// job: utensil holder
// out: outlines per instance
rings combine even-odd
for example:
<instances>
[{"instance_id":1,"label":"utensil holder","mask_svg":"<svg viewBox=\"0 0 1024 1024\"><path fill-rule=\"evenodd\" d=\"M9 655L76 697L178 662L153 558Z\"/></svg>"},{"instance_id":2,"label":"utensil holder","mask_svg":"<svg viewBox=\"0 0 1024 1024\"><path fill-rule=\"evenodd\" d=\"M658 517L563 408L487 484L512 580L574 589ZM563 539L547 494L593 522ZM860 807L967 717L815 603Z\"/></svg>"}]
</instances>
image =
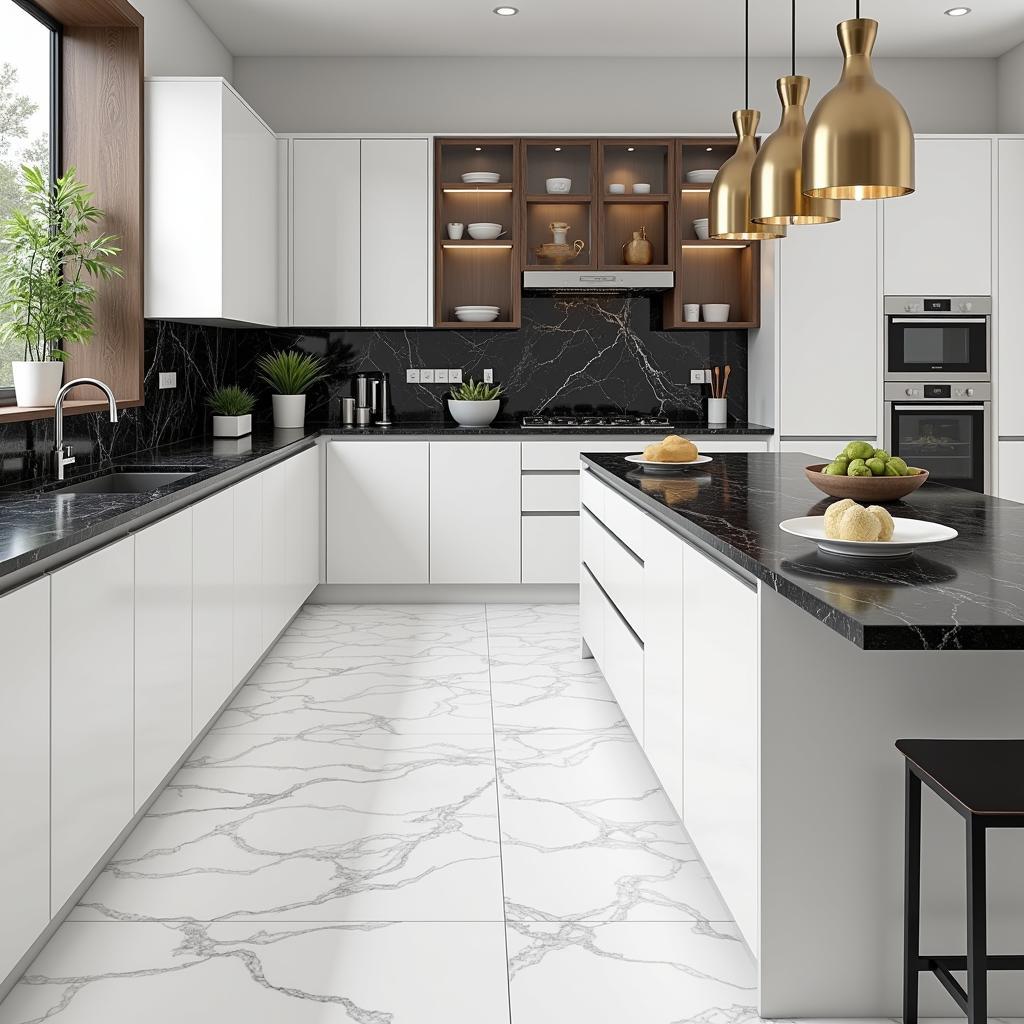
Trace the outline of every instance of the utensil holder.
<instances>
[{"instance_id":1,"label":"utensil holder","mask_svg":"<svg viewBox=\"0 0 1024 1024\"><path fill-rule=\"evenodd\" d=\"M708 407L707 412L707 417L709 425L713 424L718 425L725 425L727 422L727 399L723 398L709 398L707 403Z\"/></svg>"}]
</instances>

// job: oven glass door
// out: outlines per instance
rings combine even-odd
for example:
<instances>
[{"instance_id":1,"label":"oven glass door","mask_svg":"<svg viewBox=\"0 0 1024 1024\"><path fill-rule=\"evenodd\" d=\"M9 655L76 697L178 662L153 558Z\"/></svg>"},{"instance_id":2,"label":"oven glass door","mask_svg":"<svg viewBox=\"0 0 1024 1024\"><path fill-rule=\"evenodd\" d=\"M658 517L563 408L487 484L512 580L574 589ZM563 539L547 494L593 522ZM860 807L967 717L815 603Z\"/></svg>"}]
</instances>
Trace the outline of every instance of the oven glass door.
<instances>
[{"instance_id":1,"label":"oven glass door","mask_svg":"<svg viewBox=\"0 0 1024 1024\"><path fill-rule=\"evenodd\" d=\"M986 317L962 318L920 318L890 317L888 321L887 373L909 378L926 377L937 373L982 375L988 373L988 322Z\"/></svg>"},{"instance_id":2,"label":"oven glass door","mask_svg":"<svg viewBox=\"0 0 1024 1024\"><path fill-rule=\"evenodd\" d=\"M904 405L895 403L892 407L891 438L891 454L900 456L911 466L928 470L933 481L982 492L985 488L985 415L983 406Z\"/></svg>"}]
</instances>

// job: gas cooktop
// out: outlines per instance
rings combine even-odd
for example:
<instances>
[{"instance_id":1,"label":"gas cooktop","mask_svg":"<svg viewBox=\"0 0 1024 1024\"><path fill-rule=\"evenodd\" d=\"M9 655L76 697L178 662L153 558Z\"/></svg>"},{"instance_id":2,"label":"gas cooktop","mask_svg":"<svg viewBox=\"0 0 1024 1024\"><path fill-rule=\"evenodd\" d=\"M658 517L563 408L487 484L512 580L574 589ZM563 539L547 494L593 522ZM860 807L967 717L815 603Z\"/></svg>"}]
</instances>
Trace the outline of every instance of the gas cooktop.
<instances>
[{"instance_id":1,"label":"gas cooktop","mask_svg":"<svg viewBox=\"0 0 1024 1024\"><path fill-rule=\"evenodd\" d=\"M543 415L522 417L521 428L528 429L574 430L608 429L667 428L672 427L669 419L663 416L630 414L611 415Z\"/></svg>"}]
</instances>

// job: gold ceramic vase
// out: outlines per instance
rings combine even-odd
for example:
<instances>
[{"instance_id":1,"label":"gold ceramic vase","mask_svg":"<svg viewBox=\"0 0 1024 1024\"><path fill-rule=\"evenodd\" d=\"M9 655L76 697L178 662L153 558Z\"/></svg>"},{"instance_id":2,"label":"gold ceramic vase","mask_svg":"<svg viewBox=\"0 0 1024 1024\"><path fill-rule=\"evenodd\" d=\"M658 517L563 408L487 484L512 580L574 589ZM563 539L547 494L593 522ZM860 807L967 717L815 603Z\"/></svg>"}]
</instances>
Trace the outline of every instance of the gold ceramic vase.
<instances>
[{"instance_id":1,"label":"gold ceramic vase","mask_svg":"<svg viewBox=\"0 0 1024 1024\"><path fill-rule=\"evenodd\" d=\"M837 31L844 56L844 64L840 81L818 104L808 123L803 146L803 188L806 195L817 198L848 199L881 199L902 196L914 191L914 135L908 116L899 101L875 80L870 57L877 36L878 23L870 19L852 19L838 24Z\"/></svg>"},{"instance_id":2,"label":"gold ceramic vase","mask_svg":"<svg viewBox=\"0 0 1024 1024\"><path fill-rule=\"evenodd\" d=\"M733 155L723 163L710 190L709 233L710 238L746 240L763 240L785 237L785 226L753 224L750 217L750 198L751 172L756 154L755 135L761 112L750 108L733 111L733 120L738 138L736 149Z\"/></svg>"},{"instance_id":3,"label":"gold ceramic vase","mask_svg":"<svg viewBox=\"0 0 1024 1024\"><path fill-rule=\"evenodd\" d=\"M804 107L809 90L810 80L805 76L791 75L778 78L777 87L783 110L779 127L761 146L755 158L751 174L751 220L763 224L820 224L839 221L842 207L837 200L811 198L803 194L802 163L806 122Z\"/></svg>"}]
</instances>

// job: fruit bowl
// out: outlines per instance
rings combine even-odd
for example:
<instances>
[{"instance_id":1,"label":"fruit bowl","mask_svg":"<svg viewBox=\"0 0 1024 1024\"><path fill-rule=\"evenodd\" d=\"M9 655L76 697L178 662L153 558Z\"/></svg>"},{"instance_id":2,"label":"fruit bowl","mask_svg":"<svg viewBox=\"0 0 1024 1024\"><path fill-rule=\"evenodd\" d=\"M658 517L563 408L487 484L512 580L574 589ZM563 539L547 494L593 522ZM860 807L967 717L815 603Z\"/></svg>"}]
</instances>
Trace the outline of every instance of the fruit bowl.
<instances>
[{"instance_id":1,"label":"fruit bowl","mask_svg":"<svg viewBox=\"0 0 1024 1024\"><path fill-rule=\"evenodd\" d=\"M846 498L876 504L898 501L915 491L927 481L929 474L925 469L911 476L846 476L826 475L822 471L828 463L806 466L804 470L806 477L816 488L828 495L839 499Z\"/></svg>"}]
</instances>

